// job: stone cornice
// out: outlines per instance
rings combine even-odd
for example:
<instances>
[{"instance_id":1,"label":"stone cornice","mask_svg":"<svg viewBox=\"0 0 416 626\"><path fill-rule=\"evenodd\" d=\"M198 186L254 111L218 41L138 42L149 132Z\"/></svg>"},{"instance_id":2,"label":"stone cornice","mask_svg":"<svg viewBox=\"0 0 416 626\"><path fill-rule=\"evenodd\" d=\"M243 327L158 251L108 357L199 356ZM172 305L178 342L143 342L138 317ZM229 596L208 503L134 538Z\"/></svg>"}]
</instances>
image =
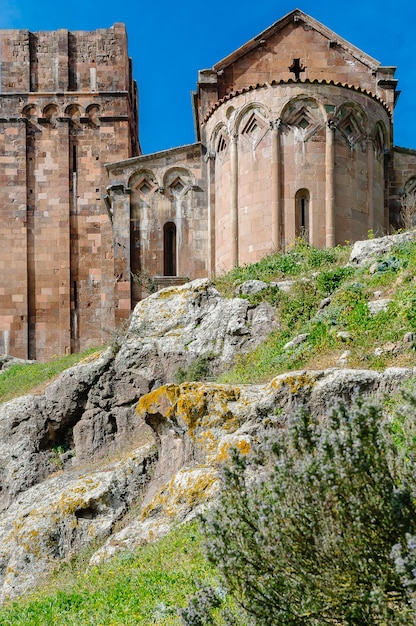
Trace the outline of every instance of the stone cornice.
<instances>
[{"instance_id":1,"label":"stone cornice","mask_svg":"<svg viewBox=\"0 0 416 626\"><path fill-rule=\"evenodd\" d=\"M375 100L383 106L390 118L392 117L392 112L384 101L377 95L363 88L345 83L317 79L312 80L306 79L301 80L290 79L286 80L273 80L270 82L262 83L258 83L254 85L250 85L229 93L214 104L203 119L204 125L216 110L224 103L242 94L271 86L294 84L299 85L324 85L333 86L350 90L363 94Z\"/></svg>"}]
</instances>

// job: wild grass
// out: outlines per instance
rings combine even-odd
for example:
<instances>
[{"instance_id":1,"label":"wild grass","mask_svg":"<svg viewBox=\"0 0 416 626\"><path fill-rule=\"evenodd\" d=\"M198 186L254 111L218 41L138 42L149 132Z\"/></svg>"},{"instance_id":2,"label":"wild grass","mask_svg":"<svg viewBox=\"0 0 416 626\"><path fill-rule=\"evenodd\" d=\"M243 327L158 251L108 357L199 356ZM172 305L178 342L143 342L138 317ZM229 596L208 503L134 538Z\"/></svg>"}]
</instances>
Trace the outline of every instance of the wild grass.
<instances>
[{"instance_id":1,"label":"wild grass","mask_svg":"<svg viewBox=\"0 0 416 626\"><path fill-rule=\"evenodd\" d=\"M315 369L344 366L356 368L383 369L390 366L415 366L415 343L402 341L405 335L416 331L416 242L409 242L395 247L389 254L364 268L356 268L346 265L350 249L346 247L320 251L302 243L285 255L275 255L247 268L236 268L216 283L227 295L236 288L236 276L246 279L261 276L263 280L268 270L273 279L282 279L281 268L286 268L289 276L296 279L289 293L272 286L247 298L254 306L265 300L275 308L280 328L272 333L267 340L252 353L238 355L232 368L220 376L219 382L232 383L244 383L263 382L283 372L298 369ZM370 313L368 302L376 299L390 299L387 309L375 314ZM292 349L285 349L285 345L296 336L304 333L308 335L306 340ZM320 310L320 303L329 296L331 302ZM260 274L255 276L253 268L259 269ZM303 273L296 274L300 267ZM290 260L283 260L289 254Z\"/></svg>"},{"instance_id":2,"label":"wild grass","mask_svg":"<svg viewBox=\"0 0 416 626\"><path fill-rule=\"evenodd\" d=\"M274 281L289 279L314 272L319 268L321 271L330 269L346 263L349 255L349 248L338 246L334 248L316 248L299 239L284 253L276 253L266 256L256 263L237 267L225 274L216 276L214 282L217 288L223 293L229 296L233 295L236 285L251 279L261 280L267 283Z\"/></svg>"},{"instance_id":3,"label":"wild grass","mask_svg":"<svg viewBox=\"0 0 416 626\"><path fill-rule=\"evenodd\" d=\"M221 376L220 381L233 383L265 381L280 373L291 370L340 366L338 359L343 352L350 351L346 363L347 367L380 369L395 365L415 366L414 343L402 343L405 333L416 333L416 243L410 242L399 246L385 257L377 260L372 269L346 266L350 251L348 247L320 250L300 242L285 254L272 255L254 265L237 268L215 280L217 288L229 296L234 295L237 284L250 279L260 279L268 283L288 279L295 281L289 293L271 285L261 292L248 297L253 306L265 299L275 308L279 326L258 349L247 355L240 354L233 368ZM197 579L209 584L215 574L203 556L202 543L196 524L180 527L155 544L145 546L134 552L123 553L98 567L88 567L89 553L63 565L35 594L8 605L0 610L0 626L84 625L121 626L152 624L172 626L181 624L176 612L176 606L184 606L187 597L195 592ZM23 393L52 378L84 355L72 355L53 363L13 367L0 375L0 399ZM387 310L374 315L369 312L368 301L390 298ZM401 400L390 400L396 439L401 437L401 422L394 413ZM285 349L285 344L299 333L307 333L307 339L291 350ZM330 301L324 308L320 308L321 301L329 296Z\"/></svg>"},{"instance_id":4,"label":"wild grass","mask_svg":"<svg viewBox=\"0 0 416 626\"><path fill-rule=\"evenodd\" d=\"M175 626L181 623L177 615L177 607L185 605L188 596L196 592L196 581L213 582L215 572L203 556L201 535L195 522L177 528L162 539L132 552L124 552L99 566L88 567L88 553L63 566L33 595L8 604L0 610L0 626L50 626L54 624L61 626L71 626L78 624L93 626L133 626L155 624L166 626Z\"/></svg>"},{"instance_id":5,"label":"wild grass","mask_svg":"<svg viewBox=\"0 0 416 626\"><path fill-rule=\"evenodd\" d=\"M83 360L97 353L98 354L97 348L92 348L81 353L62 356L45 363L14 364L4 371L0 372L0 402L4 402L16 397L32 392L36 393L42 390L45 384L52 381L58 374Z\"/></svg>"}]
</instances>

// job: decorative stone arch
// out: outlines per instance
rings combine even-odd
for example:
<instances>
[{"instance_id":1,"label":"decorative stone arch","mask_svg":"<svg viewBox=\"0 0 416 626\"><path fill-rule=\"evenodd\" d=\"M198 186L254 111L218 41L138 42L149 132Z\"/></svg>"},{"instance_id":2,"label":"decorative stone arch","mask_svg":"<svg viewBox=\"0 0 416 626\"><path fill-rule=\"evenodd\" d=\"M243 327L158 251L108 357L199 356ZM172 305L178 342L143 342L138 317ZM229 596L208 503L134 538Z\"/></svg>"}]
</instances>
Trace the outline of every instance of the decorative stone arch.
<instances>
[{"instance_id":1,"label":"decorative stone arch","mask_svg":"<svg viewBox=\"0 0 416 626\"><path fill-rule=\"evenodd\" d=\"M383 158L385 153L388 148L388 132L383 122L379 120L375 125L371 134L371 139L373 143L376 155L379 160Z\"/></svg>"},{"instance_id":2,"label":"decorative stone arch","mask_svg":"<svg viewBox=\"0 0 416 626\"><path fill-rule=\"evenodd\" d=\"M87 106L85 112L89 119L89 122L92 126L97 127L99 126L99 117L101 109L99 105L95 103L92 104Z\"/></svg>"},{"instance_id":3,"label":"decorative stone arch","mask_svg":"<svg viewBox=\"0 0 416 626\"><path fill-rule=\"evenodd\" d=\"M42 115L45 120L49 123L53 125L55 125L58 117L59 115L59 110L57 105L53 103L49 103L43 108Z\"/></svg>"},{"instance_id":4,"label":"decorative stone arch","mask_svg":"<svg viewBox=\"0 0 416 626\"><path fill-rule=\"evenodd\" d=\"M164 223L163 232L163 248L164 276L177 276L177 231L175 223L171 221Z\"/></svg>"},{"instance_id":5,"label":"decorative stone arch","mask_svg":"<svg viewBox=\"0 0 416 626\"><path fill-rule=\"evenodd\" d=\"M75 103L70 103L65 109L65 115L71 119L74 123L79 123L83 113L82 109L79 105Z\"/></svg>"},{"instance_id":6,"label":"decorative stone arch","mask_svg":"<svg viewBox=\"0 0 416 626\"><path fill-rule=\"evenodd\" d=\"M310 213L311 211L311 199L309 190L305 188L300 188L295 195L295 236L303 238L309 243L311 238L310 227L312 222Z\"/></svg>"},{"instance_id":7,"label":"decorative stone arch","mask_svg":"<svg viewBox=\"0 0 416 626\"><path fill-rule=\"evenodd\" d=\"M312 97L308 94L299 94L286 102L283 107L280 116L283 123L283 131L288 132L292 131L299 136L299 140L303 141L307 141L321 129L325 126L327 115L324 107L316 98Z\"/></svg>"},{"instance_id":8,"label":"decorative stone arch","mask_svg":"<svg viewBox=\"0 0 416 626\"><path fill-rule=\"evenodd\" d=\"M211 149L211 153L218 154L225 154L228 150L230 139L229 132L226 126L223 122L219 122L214 128L211 136L209 144Z\"/></svg>"},{"instance_id":9,"label":"decorative stone arch","mask_svg":"<svg viewBox=\"0 0 416 626\"><path fill-rule=\"evenodd\" d=\"M270 111L261 103L254 102L244 106L244 107L237 113L233 130L234 133L240 135L243 139L248 141L255 149L268 131L270 126Z\"/></svg>"},{"instance_id":10,"label":"decorative stone arch","mask_svg":"<svg viewBox=\"0 0 416 626\"><path fill-rule=\"evenodd\" d=\"M128 186L133 192L137 192L140 199L147 202L159 188L156 177L153 171L149 169L143 168L136 171L129 177Z\"/></svg>"},{"instance_id":11,"label":"decorative stone arch","mask_svg":"<svg viewBox=\"0 0 416 626\"><path fill-rule=\"evenodd\" d=\"M192 189L194 185L194 178L192 174L188 169L181 167L172 167L165 171L163 178L163 188L167 195L179 198L182 197Z\"/></svg>"},{"instance_id":12,"label":"decorative stone arch","mask_svg":"<svg viewBox=\"0 0 416 626\"><path fill-rule=\"evenodd\" d=\"M355 102L349 101L350 102L343 103L336 112L335 120L337 132L352 149L355 146L368 135L368 120L367 115L362 107Z\"/></svg>"},{"instance_id":13,"label":"decorative stone arch","mask_svg":"<svg viewBox=\"0 0 416 626\"><path fill-rule=\"evenodd\" d=\"M39 113L37 106L33 104L27 104L22 110L22 117L23 117L32 122L36 122L38 117Z\"/></svg>"}]
</instances>

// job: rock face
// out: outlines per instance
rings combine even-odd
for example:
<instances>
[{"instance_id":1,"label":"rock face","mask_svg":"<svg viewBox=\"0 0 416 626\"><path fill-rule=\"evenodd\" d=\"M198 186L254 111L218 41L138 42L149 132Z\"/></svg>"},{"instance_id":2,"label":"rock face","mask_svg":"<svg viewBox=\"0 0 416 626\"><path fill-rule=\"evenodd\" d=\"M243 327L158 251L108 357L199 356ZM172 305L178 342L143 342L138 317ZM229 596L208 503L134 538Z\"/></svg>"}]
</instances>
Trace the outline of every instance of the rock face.
<instances>
[{"instance_id":1,"label":"rock face","mask_svg":"<svg viewBox=\"0 0 416 626\"><path fill-rule=\"evenodd\" d=\"M213 372L230 365L236 353L255 348L278 323L269 305L252 306L244 299L224 299L208 281L200 280L182 287L163 290L143 301L136 307L127 334L97 358L69 369L47 387L43 395L21 397L0 406L0 601L12 598L31 588L53 564L94 540L104 542L91 561L95 563L126 547L130 548L167 532L171 525L188 519L213 499L216 493L218 464L227 458L230 447L235 446L245 453L250 451L253 439L261 429L283 427L295 408L301 404L323 417L339 398L347 400L358 390L368 394L390 393L416 372L411 369L390 369L383 373L342 369L312 372L302 371L281 375L265 385L232 386L192 382L175 385L172 380L179 367L186 368L197 358L207 357ZM136 513L128 523L125 517L133 505Z\"/></svg>"},{"instance_id":2,"label":"rock face","mask_svg":"<svg viewBox=\"0 0 416 626\"><path fill-rule=\"evenodd\" d=\"M143 301L136 308L126 335L115 339L114 345L92 362L83 363L66 371L47 387L43 395L29 395L0 405L0 529L1 544L0 581L5 585L2 598L18 594L31 585L30 567L18 555L19 537L30 536L36 519L51 537L62 537L58 550L51 540L39 539L39 549L29 557L39 572L55 558L65 557L76 546L90 541L97 535L109 534L114 522L125 514L130 501L140 502L141 494L155 456L155 436L151 428L135 412L135 404L142 395L172 380L179 367L186 368L197 358L208 356L212 373L230 365L236 353L254 348L277 326L274 311L269 305L252 306L244 299L224 299L207 280L199 280L182 287L163 290ZM127 472L125 481L114 478L116 486L107 487L114 471L103 459L125 457L132 454L140 457L147 471L139 472L140 480L136 480L134 472ZM60 515L59 502L73 499L71 494L74 489L85 496L77 509L88 510L92 520L100 519L99 529L93 529L90 534L82 532L83 514L67 508L64 516ZM92 462L104 472L105 482L95 474L91 484L99 485L97 496L84 483L79 487L80 471L84 474ZM22 518L21 534L14 538L11 520ZM97 505L97 498L112 502L118 500L125 504L117 506L110 503L107 509ZM53 516L36 513L42 509L38 503L45 503L47 511L54 511ZM74 531L68 534L64 529L68 526ZM43 530L38 527L39 536L43 537ZM106 489L110 489L112 496L108 496ZM60 477L50 477L58 472Z\"/></svg>"},{"instance_id":3,"label":"rock face","mask_svg":"<svg viewBox=\"0 0 416 626\"><path fill-rule=\"evenodd\" d=\"M394 235L392 235L368 240L358 241L353 245L349 261L352 264L361 266L371 262L390 251L394 246L412 240L416 238L416 230Z\"/></svg>"},{"instance_id":4,"label":"rock face","mask_svg":"<svg viewBox=\"0 0 416 626\"><path fill-rule=\"evenodd\" d=\"M416 369L391 368L382 373L365 370L333 369L324 371L298 371L280 375L267 384L235 386L200 383L188 383L164 386L142 397L137 406L137 413L155 432L159 452L153 478L146 492L139 515L119 533L112 536L92 558L94 564L112 555L121 548L131 549L143 542L164 534L174 522L187 521L211 500L216 493L218 464L227 459L230 447L236 447L244 454L250 451L253 441L262 430L283 427L295 410L301 406L307 408L319 417L324 417L341 400L348 402L355 393L381 397L399 389L403 381L416 374Z\"/></svg>"}]
</instances>

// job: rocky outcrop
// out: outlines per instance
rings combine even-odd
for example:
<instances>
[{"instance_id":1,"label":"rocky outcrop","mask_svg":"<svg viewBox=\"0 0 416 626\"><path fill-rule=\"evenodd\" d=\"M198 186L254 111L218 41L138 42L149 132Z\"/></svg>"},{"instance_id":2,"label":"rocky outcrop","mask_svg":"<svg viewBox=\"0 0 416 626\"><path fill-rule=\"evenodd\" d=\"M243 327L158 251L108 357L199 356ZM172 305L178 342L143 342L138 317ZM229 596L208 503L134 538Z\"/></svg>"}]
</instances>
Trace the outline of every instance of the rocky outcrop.
<instances>
[{"instance_id":1,"label":"rocky outcrop","mask_svg":"<svg viewBox=\"0 0 416 626\"><path fill-rule=\"evenodd\" d=\"M218 465L227 459L230 447L237 447L243 454L248 453L260 432L269 429L284 427L297 408L305 407L319 417L324 417L341 400L348 402L358 393L380 399L399 389L403 382L416 374L416 369L390 368L383 373L366 370L332 369L324 371L298 371L280 375L267 384L235 386L200 383L190 383L163 386L140 399L136 413L154 430L159 452L153 478L147 489L139 515L119 533L114 534L92 558L94 564L112 555L121 548L131 549L143 542L166 533L172 524L188 520L211 501L216 492Z\"/></svg>"},{"instance_id":2,"label":"rocky outcrop","mask_svg":"<svg viewBox=\"0 0 416 626\"><path fill-rule=\"evenodd\" d=\"M161 290L138 305L126 333L116 337L112 346L97 358L69 369L47 387L43 394L17 398L0 406L0 540L2 548L0 579L4 583L3 598L15 595L31 585L32 571L45 569L56 558L64 557L77 546L109 534L115 522L125 514L132 501L140 502L140 494L155 460L155 435L151 427L136 415L135 406L140 397L172 380L179 367L186 369L194 360L205 355L208 359L212 374L231 364L235 354L255 347L277 326L274 310L265 304L255 307L241 298L226 299L206 280L199 280L184 286ZM116 488L110 476L118 476L122 470L108 465L109 460L138 454L145 471L139 472L140 480L136 480L134 471L126 470L124 481L114 477ZM89 512L92 528L85 534L81 527L86 518L73 507L59 508L58 502L72 502L74 492L83 494L77 510ZM79 474L90 472L92 464L101 472L84 483ZM29 539L20 550L19 546L24 537L36 536L36 547L28 551ZM12 519L19 520L19 534L12 527ZM57 548L50 537L64 537ZM28 560L27 566L23 556L26 551Z\"/></svg>"},{"instance_id":3,"label":"rocky outcrop","mask_svg":"<svg viewBox=\"0 0 416 626\"><path fill-rule=\"evenodd\" d=\"M136 307L126 334L115 339L114 345L97 358L67 370L40 395L31 395L0 405L0 600L15 597L33 586L56 562L96 539L104 543L92 558L93 564L121 549L133 547L167 532L172 524L189 519L216 497L218 464L227 459L231 445L247 454L261 429L283 427L295 408L301 405L323 417L339 398L349 400L357 391L378 395L392 392L416 372L411 369L390 369L383 373L342 369L312 372L302 371L281 375L265 385L232 386L193 382L173 384L178 367L187 368L198 358L207 358L212 374L231 364L236 353L255 348L278 324L273 309L265 304L254 307L245 299L224 299L207 280L199 280L182 287L175 287L155 293Z\"/></svg>"},{"instance_id":4,"label":"rocky outcrop","mask_svg":"<svg viewBox=\"0 0 416 626\"><path fill-rule=\"evenodd\" d=\"M65 469L107 456L135 446L147 438L145 425L139 423L134 412L134 405L142 395L172 380L179 367L186 368L195 359L209 354L212 373L230 365L236 353L254 348L276 327L274 309L264 303L256 307L239 298L226 299L206 280L199 280L184 286L165 289L147 298L136 307L126 334L116 338L115 344L94 361L83 363L66 371L54 382L47 387L43 395L21 397L0 406L0 511L9 505L18 494L45 479L60 466Z\"/></svg>"},{"instance_id":5,"label":"rocky outcrop","mask_svg":"<svg viewBox=\"0 0 416 626\"><path fill-rule=\"evenodd\" d=\"M156 449L152 444L148 444L132 452L116 463L104 465L100 470L84 472L60 472L21 494L2 515L0 523L0 577L1 581L0 602L14 597L37 585L41 578L58 560L72 555L93 541L101 540L108 536L114 526L142 496L146 484L149 480L151 463L156 455Z\"/></svg>"},{"instance_id":6,"label":"rocky outcrop","mask_svg":"<svg viewBox=\"0 0 416 626\"><path fill-rule=\"evenodd\" d=\"M395 246L416 239L416 230L412 230L396 235L391 235L383 237L360 241L354 243L350 256L349 263L357 266L365 265L381 257L392 250Z\"/></svg>"}]
</instances>

